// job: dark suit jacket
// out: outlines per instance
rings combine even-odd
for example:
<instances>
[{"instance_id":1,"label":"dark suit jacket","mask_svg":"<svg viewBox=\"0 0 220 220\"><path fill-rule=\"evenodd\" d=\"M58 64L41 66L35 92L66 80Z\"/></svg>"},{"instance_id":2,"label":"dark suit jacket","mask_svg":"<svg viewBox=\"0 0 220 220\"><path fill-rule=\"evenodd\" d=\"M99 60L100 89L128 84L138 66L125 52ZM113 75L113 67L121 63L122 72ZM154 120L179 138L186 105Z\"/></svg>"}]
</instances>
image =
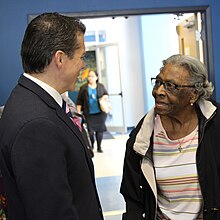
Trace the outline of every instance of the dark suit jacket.
<instances>
[{"instance_id":1,"label":"dark suit jacket","mask_svg":"<svg viewBox=\"0 0 220 220\"><path fill-rule=\"evenodd\" d=\"M93 164L87 151L81 133L51 96L39 86L22 75L19 80L18 84L12 92L5 106L5 110L0 121L0 166L4 179L4 184L8 198L9 216L9 220L102 220L103 218L95 184Z\"/></svg>"}]
</instances>

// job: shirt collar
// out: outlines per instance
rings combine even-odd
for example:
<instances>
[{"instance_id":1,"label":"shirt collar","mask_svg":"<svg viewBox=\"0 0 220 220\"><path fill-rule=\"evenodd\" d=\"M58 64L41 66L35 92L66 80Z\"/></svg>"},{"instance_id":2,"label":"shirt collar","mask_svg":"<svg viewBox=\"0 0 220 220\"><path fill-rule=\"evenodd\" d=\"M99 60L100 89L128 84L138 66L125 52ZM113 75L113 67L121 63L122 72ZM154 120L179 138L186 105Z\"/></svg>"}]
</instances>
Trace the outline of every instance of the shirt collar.
<instances>
[{"instance_id":1,"label":"shirt collar","mask_svg":"<svg viewBox=\"0 0 220 220\"><path fill-rule=\"evenodd\" d=\"M38 79L34 77L29 74L25 73L23 73L23 75L37 84L42 88L50 95L51 95L58 104L62 107L62 98L60 94L52 87Z\"/></svg>"}]
</instances>

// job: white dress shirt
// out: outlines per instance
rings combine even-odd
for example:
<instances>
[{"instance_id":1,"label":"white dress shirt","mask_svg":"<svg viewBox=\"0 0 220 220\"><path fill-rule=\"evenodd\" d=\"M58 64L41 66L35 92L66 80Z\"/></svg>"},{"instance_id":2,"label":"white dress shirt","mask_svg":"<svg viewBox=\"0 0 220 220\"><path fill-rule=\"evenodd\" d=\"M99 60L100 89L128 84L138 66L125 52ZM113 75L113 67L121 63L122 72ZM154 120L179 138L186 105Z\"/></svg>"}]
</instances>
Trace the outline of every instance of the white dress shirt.
<instances>
[{"instance_id":1,"label":"white dress shirt","mask_svg":"<svg viewBox=\"0 0 220 220\"><path fill-rule=\"evenodd\" d=\"M53 97L56 102L60 105L61 108L62 106L62 102L63 104L62 98L58 91L57 91L52 87L38 79L34 77L29 74L25 73L23 73L23 75L37 84Z\"/></svg>"}]
</instances>

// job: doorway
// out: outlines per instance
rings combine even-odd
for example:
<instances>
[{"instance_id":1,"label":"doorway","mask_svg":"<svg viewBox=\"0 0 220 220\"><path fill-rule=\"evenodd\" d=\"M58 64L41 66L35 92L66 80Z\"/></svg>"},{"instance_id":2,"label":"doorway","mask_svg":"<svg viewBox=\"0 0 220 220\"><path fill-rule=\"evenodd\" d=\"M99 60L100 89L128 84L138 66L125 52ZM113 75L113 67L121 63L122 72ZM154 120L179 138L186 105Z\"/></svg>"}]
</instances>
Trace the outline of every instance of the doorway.
<instances>
[{"instance_id":1,"label":"doorway","mask_svg":"<svg viewBox=\"0 0 220 220\"><path fill-rule=\"evenodd\" d=\"M201 19L194 20L198 13L186 13L182 14L149 15L113 18L110 17L106 18L82 19L82 22L86 24L87 30L85 37L85 43L87 52L95 51L96 65L96 69L100 76L100 81L105 85L109 92L110 96L110 101L112 105L112 110L108 116L107 123L108 130L111 131L126 133L127 129L136 125L137 121L153 106L153 99L151 95L152 88L149 78L155 76L160 67L161 61L174 53L180 53L185 50L185 54L194 56L192 48L199 46L203 58L203 49L200 43L201 39L197 33L198 41L195 37L195 31L200 32L197 27L201 26ZM185 27L185 23L190 19L190 24L195 23L189 27ZM185 39L185 45L180 45L181 39ZM149 49L149 44L158 44ZM178 31L180 25L185 32ZM190 43L190 47L187 43L187 39ZM190 37L188 32L193 33Z\"/></svg>"},{"instance_id":2,"label":"doorway","mask_svg":"<svg viewBox=\"0 0 220 220\"><path fill-rule=\"evenodd\" d=\"M107 72L103 72L99 69L101 76L101 80L107 88L111 88L111 85L120 82L120 87L117 91L109 92L115 95L110 95L110 101L117 99L116 103L122 102L120 105L113 103L113 108L116 112L111 112L108 118L107 126L109 131L126 132L127 128L131 128L135 126L138 121L153 105L153 100L151 96L150 74L156 75L162 60L162 59L167 58L167 53L163 53L160 47L155 47L155 51L147 53L147 55L143 53L143 47L149 51L147 48L149 41L153 43L156 39L160 39L157 45L162 45L160 41L161 38L165 38L165 34L159 35L151 35L157 29L166 29L166 27L162 26L164 19L158 21L157 25L152 25L141 37L136 35L140 30L142 23L141 17L151 17L172 15L180 18L184 15L189 14L195 15L200 14L200 18L198 19L201 30L197 32L196 37L200 39L199 46L199 55L206 65L209 70L211 82L213 81L210 69L212 68L212 62L210 62L211 52L210 37L207 33L206 23L210 16L209 10L204 7L189 8L170 10L168 14L162 9L156 12L151 12L143 10L139 11L126 11L118 13L113 11L111 15L105 15L100 12L89 14L87 13L78 15L76 14L71 14L80 18L87 25L88 20L96 22L94 27L98 27L98 19L111 19L112 21L116 21L114 25L121 22L121 20L127 21L126 27L120 28L116 31L117 35L129 42L126 45L123 39L119 42L113 41L87 43L87 51L94 49L100 56L100 51L105 51L104 47L108 44L118 44L118 50L119 66L117 68L120 75L117 81L111 78L111 75L106 75ZM96 37L102 40L107 36L103 28L99 28L99 32L95 33ZM121 121L118 125L119 120L113 115L117 114L119 108L119 116L122 109ZM187 50L186 40L183 42L185 47L185 54L189 52L189 46ZM176 43L172 40L171 44L172 48ZM101 66L97 61L97 69ZM175 32L177 33L179 28L175 28ZM138 47L135 46L138 41L139 43ZM190 27L187 31L191 31ZM178 36L177 38L177 44L178 46ZM206 45L210 45L208 49ZM176 53L182 52L178 50ZM123 62L127 59L127 63ZM127 51L123 52L125 48ZM113 55L111 59L115 58ZM169 54L172 55L173 51ZM88 31L92 31L90 28Z\"/></svg>"}]
</instances>

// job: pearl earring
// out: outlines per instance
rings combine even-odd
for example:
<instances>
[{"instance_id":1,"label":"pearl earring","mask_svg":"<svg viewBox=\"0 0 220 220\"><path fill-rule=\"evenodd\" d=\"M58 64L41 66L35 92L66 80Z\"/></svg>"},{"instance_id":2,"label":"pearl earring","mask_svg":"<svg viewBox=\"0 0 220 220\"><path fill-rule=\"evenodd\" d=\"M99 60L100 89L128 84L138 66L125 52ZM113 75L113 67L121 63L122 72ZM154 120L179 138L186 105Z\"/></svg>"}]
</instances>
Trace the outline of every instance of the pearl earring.
<instances>
[{"instance_id":1,"label":"pearl earring","mask_svg":"<svg viewBox=\"0 0 220 220\"><path fill-rule=\"evenodd\" d=\"M190 103L190 104L192 107L194 103Z\"/></svg>"}]
</instances>

